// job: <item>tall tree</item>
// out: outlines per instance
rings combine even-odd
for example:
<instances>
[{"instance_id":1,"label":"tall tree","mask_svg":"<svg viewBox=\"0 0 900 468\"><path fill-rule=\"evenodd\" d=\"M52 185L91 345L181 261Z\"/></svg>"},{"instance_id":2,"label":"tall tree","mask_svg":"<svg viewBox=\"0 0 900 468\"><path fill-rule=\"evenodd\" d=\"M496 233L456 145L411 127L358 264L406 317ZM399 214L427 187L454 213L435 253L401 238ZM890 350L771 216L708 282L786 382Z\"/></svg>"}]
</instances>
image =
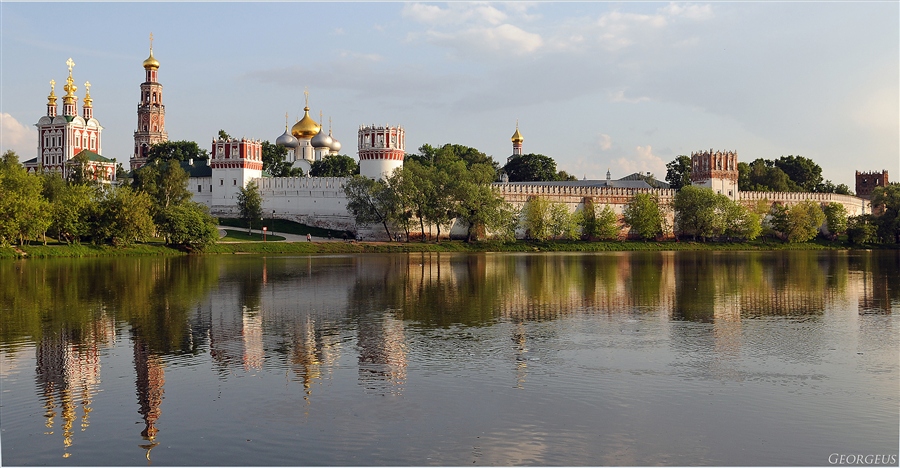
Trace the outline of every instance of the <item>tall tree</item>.
<instances>
[{"instance_id":1,"label":"tall tree","mask_svg":"<svg viewBox=\"0 0 900 468\"><path fill-rule=\"evenodd\" d=\"M148 193L153 201L156 213L160 213L168 207L188 201L192 196L187 187L189 176L187 172L181 167L180 160L158 160L145 165L134 171L133 188Z\"/></svg>"},{"instance_id":2,"label":"tall tree","mask_svg":"<svg viewBox=\"0 0 900 468\"><path fill-rule=\"evenodd\" d=\"M110 186L103 189L98 202L94 242L106 241L118 246L126 246L150 238L156 228L150 211L151 199L147 193L140 191L136 191L127 186Z\"/></svg>"},{"instance_id":3,"label":"tall tree","mask_svg":"<svg viewBox=\"0 0 900 468\"><path fill-rule=\"evenodd\" d=\"M333 155L325 157L321 160L313 162L310 169L310 175L314 177L349 177L355 174L359 174L359 166L355 159L346 155Z\"/></svg>"},{"instance_id":4,"label":"tall tree","mask_svg":"<svg viewBox=\"0 0 900 468\"><path fill-rule=\"evenodd\" d=\"M874 211L878 209L877 224L878 229L877 231L883 242L892 243L900 243L900 184L893 183L885 187L876 187L873 192L871 203Z\"/></svg>"},{"instance_id":5,"label":"tall tree","mask_svg":"<svg viewBox=\"0 0 900 468\"><path fill-rule=\"evenodd\" d=\"M845 233L847 229L848 213L845 206L839 203L828 203L823 206L827 228L833 239L839 235Z\"/></svg>"},{"instance_id":6,"label":"tall tree","mask_svg":"<svg viewBox=\"0 0 900 468\"><path fill-rule=\"evenodd\" d=\"M789 208L777 204L773 206L771 216L772 227L783 235L786 240L791 243L800 242L805 242L814 238L825 220L825 215L818 203L810 200L805 200Z\"/></svg>"},{"instance_id":7,"label":"tall tree","mask_svg":"<svg viewBox=\"0 0 900 468\"><path fill-rule=\"evenodd\" d=\"M665 219L662 211L659 205L659 201L656 195L645 193L637 193L626 206L623 212L623 220L634 232L639 237L645 240L652 239L662 234Z\"/></svg>"},{"instance_id":8,"label":"tall tree","mask_svg":"<svg viewBox=\"0 0 900 468\"><path fill-rule=\"evenodd\" d=\"M209 155L207 151L200 148L196 142L190 141L167 141L155 144L149 149L147 163L148 164L156 160L166 161L170 160L187 161L193 159L197 160L204 159L209 159Z\"/></svg>"},{"instance_id":9,"label":"tall tree","mask_svg":"<svg viewBox=\"0 0 900 468\"><path fill-rule=\"evenodd\" d=\"M822 168L810 159L800 156L788 155L790 156L783 156L774 161L774 166L785 172L792 182L798 187L799 191L810 192L814 192L818 186L822 183Z\"/></svg>"},{"instance_id":10,"label":"tall tree","mask_svg":"<svg viewBox=\"0 0 900 468\"><path fill-rule=\"evenodd\" d=\"M268 172L274 177L296 177L304 175L302 169L298 168L293 168L291 163L286 161L288 152L287 148L281 145L272 144L268 141L262 141L262 148L263 170Z\"/></svg>"},{"instance_id":11,"label":"tall tree","mask_svg":"<svg viewBox=\"0 0 900 468\"><path fill-rule=\"evenodd\" d=\"M581 226L582 236L588 240L598 239L603 240L613 240L617 238L619 230L617 221L617 217L609 205L604 205L599 211L592 200L588 198L584 201L581 219Z\"/></svg>"},{"instance_id":12,"label":"tall tree","mask_svg":"<svg viewBox=\"0 0 900 468\"><path fill-rule=\"evenodd\" d=\"M0 245L6 245L14 243L23 244L44 234L50 224L49 203L43 195L41 178L28 174L22 165L18 163L18 156L13 150L7 150L0 159Z\"/></svg>"},{"instance_id":13,"label":"tall tree","mask_svg":"<svg viewBox=\"0 0 900 468\"><path fill-rule=\"evenodd\" d=\"M241 219L247 221L248 225L248 233L252 233L252 223L257 220L261 220L263 215L262 208L262 196L255 181L251 181L246 186L239 189L237 200L237 204Z\"/></svg>"},{"instance_id":14,"label":"tall tree","mask_svg":"<svg viewBox=\"0 0 900 468\"><path fill-rule=\"evenodd\" d=\"M719 230L724 227L717 212L718 204L715 192L709 188L687 185L677 192L674 199L675 221L676 232L692 236L695 240L699 237L704 240L719 234Z\"/></svg>"},{"instance_id":15,"label":"tall tree","mask_svg":"<svg viewBox=\"0 0 900 468\"><path fill-rule=\"evenodd\" d=\"M510 182L537 181L556 181L558 176L556 162L550 157L540 154L529 153L523 155L517 156L509 160L503 168L508 177Z\"/></svg>"},{"instance_id":16,"label":"tall tree","mask_svg":"<svg viewBox=\"0 0 900 468\"><path fill-rule=\"evenodd\" d=\"M202 250L218 240L218 230L216 226L216 219L209 215L208 207L192 202L187 202L168 207L163 213L163 224L158 228L166 234L167 244L178 246L188 250Z\"/></svg>"},{"instance_id":17,"label":"tall tree","mask_svg":"<svg viewBox=\"0 0 900 468\"><path fill-rule=\"evenodd\" d=\"M386 182L382 180L375 180L359 175L354 175L344 184L344 192L348 199L347 210L354 216L355 222L359 225L378 223L382 224L389 240L392 236L388 224L399 205L396 194L388 188Z\"/></svg>"},{"instance_id":18,"label":"tall tree","mask_svg":"<svg viewBox=\"0 0 900 468\"><path fill-rule=\"evenodd\" d=\"M679 155L672 161L666 165L667 171L665 178L671 189L680 190L682 187L691 186L691 157L684 155Z\"/></svg>"}]
</instances>

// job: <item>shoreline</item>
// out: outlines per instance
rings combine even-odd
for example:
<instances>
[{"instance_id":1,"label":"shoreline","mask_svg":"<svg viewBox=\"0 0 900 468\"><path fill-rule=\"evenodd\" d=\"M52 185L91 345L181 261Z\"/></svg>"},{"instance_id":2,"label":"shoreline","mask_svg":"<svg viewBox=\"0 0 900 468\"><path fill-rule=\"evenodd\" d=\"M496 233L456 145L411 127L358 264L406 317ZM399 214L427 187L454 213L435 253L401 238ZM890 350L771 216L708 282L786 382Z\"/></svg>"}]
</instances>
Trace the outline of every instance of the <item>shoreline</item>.
<instances>
[{"instance_id":1,"label":"shoreline","mask_svg":"<svg viewBox=\"0 0 900 468\"><path fill-rule=\"evenodd\" d=\"M586 252L671 251L765 251L788 250L893 250L900 248L896 245L850 246L841 242L812 242L792 244L774 240L732 243L677 241L643 242L639 241L591 242L585 241L520 241L510 242L488 241L470 243L454 240L438 242L382 242L330 241L220 242L207 248L201 252L190 252L160 244L139 244L128 247L84 244L78 245L36 245L0 247L0 259L112 257L123 256L159 256L247 254L306 254L415 253L443 252L447 253L530 252Z\"/></svg>"}]
</instances>

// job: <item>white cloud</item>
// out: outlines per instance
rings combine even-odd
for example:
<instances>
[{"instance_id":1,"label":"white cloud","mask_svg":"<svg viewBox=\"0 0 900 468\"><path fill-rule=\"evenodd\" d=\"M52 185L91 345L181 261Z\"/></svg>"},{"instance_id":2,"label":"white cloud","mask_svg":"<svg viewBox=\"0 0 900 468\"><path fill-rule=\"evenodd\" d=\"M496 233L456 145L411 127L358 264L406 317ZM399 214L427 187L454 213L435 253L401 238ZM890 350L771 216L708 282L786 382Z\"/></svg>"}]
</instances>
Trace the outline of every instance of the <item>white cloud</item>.
<instances>
[{"instance_id":1,"label":"white cloud","mask_svg":"<svg viewBox=\"0 0 900 468\"><path fill-rule=\"evenodd\" d=\"M714 15L711 4L703 5L676 3L671 3L659 10L671 17L682 17L693 20L702 21L712 19Z\"/></svg>"},{"instance_id":2,"label":"white cloud","mask_svg":"<svg viewBox=\"0 0 900 468\"><path fill-rule=\"evenodd\" d=\"M405 17L424 24L435 25L461 24L471 22L475 23L482 22L493 25L502 24L508 18L505 13L490 5L478 3L452 3L445 9L435 5L427 4L413 3L405 5L401 13Z\"/></svg>"},{"instance_id":3,"label":"white cloud","mask_svg":"<svg viewBox=\"0 0 900 468\"><path fill-rule=\"evenodd\" d=\"M606 134L600 134L598 141L598 145L600 149L604 151L609 150L612 146L612 141L610 136Z\"/></svg>"},{"instance_id":4,"label":"white cloud","mask_svg":"<svg viewBox=\"0 0 900 468\"><path fill-rule=\"evenodd\" d=\"M31 158L37 143L37 131L21 124L11 115L7 113L0 113L0 151L13 150L19 155L20 162Z\"/></svg>"},{"instance_id":5,"label":"white cloud","mask_svg":"<svg viewBox=\"0 0 900 468\"><path fill-rule=\"evenodd\" d=\"M619 91L609 93L610 98L609 98L611 102L616 102L637 103L651 100L650 98L645 96L635 97L637 98L625 97L625 90L617 90Z\"/></svg>"},{"instance_id":6,"label":"white cloud","mask_svg":"<svg viewBox=\"0 0 900 468\"><path fill-rule=\"evenodd\" d=\"M665 175L665 161L661 158L653 154L652 147L649 145L645 146L636 146L633 156L618 158L613 164L624 173L615 178L623 177L632 173L637 172L645 173L650 172L659 180L664 179Z\"/></svg>"},{"instance_id":7,"label":"white cloud","mask_svg":"<svg viewBox=\"0 0 900 468\"><path fill-rule=\"evenodd\" d=\"M535 51L543 45L543 40L540 35L528 32L509 24L502 24L495 27L477 27L449 33L430 31L428 35L431 41L439 45L444 45L455 49L462 55L469 55L475 53L499 53L515 55L524 55Z\"/></svg>"}]
</instances>

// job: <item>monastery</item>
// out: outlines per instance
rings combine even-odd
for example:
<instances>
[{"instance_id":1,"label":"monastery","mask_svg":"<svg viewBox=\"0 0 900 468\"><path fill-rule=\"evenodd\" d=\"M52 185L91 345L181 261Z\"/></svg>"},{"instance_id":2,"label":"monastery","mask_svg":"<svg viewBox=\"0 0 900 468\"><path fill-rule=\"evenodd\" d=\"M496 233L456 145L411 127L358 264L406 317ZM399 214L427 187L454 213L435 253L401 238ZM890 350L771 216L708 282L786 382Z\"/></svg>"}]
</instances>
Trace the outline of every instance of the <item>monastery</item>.
<instances>
[{"instance_id":1,"label":"monastery","mask_svg":"<svg viewBox=\"0 0 900 468\"><path fill-rule=\"evenodd\" d=\"M209 160L183 162L190 175L188 186L194 200L207 206L214 217L238 217L237 196L240 189L255 180L262 196L265 218L287 219L313 226L356 231L361 239L377 239L384 235L382 229L356 225L348 211L343 186L347 178L315 177L271 177L263 171L261 139L213 139ZM71 169L73 159L80 154L88 158L91 176L100 181L115 182L115 161L101 156L101 126L93 116L90 83L86 82L82 116L77 115L73 73L74 62L69 58L62 116L57 114L57 99L52 80L46 113L36 124L39 133L38 156L24 163L28 171L53 171L65 176ZM657 196L667 213L668 226L673 226L674 214L671 207L676 191L661 184L651 185L638 174L614 181L609 171L605 180L511 183L505 180L493 184L496 191L515 207L520 208L532 197L542 197L567 206L573 213L587 205L609 205L620 217L627 203L638 193L649 193ZM849 216L870 212L868 201L860 197L827 193L769 192L742 192L738 190L738 156L736 151L718 151L711 149L691 153L692 182L749 205L762 201L792 205L805 200L845 205ZM167 141L163 87L159 80L160 63L153 55L151 34L150 56L143 62L145 80L140 86L140 99L137 109L137 128L134 133L134 151L129 162L132 171L146 163L151 145ZM274 141L288 149L287 161L307 175L313 162L338 154L343 146L331 132L309 115L309 93L305 92L304 115L290 129L286 118L284 133ZM357 150L361 176L381 178L402 166L406 152L404 127L391 125L360 125L357 136ZM523 154L524 138L517 125L511 140L513 158ZM887 173L878 178L858 173L858 181L863 180L869 192L872 179L887 184ZM449 237L464 236L468 228L457 221L449 231Z\"/></svg>"}]
</instances>

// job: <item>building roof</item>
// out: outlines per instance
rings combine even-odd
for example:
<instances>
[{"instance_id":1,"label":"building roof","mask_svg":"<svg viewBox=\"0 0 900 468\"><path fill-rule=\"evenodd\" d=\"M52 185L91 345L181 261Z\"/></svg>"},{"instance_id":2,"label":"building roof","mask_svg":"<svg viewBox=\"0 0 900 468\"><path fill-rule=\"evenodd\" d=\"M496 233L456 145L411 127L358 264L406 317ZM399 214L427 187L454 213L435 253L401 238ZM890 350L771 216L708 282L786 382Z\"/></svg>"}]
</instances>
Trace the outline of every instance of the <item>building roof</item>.
<instances>
[{"instance_id":1,"label":"building roof","mask_svg":"<svg viewBox=\"0 0 900 468\"><path fill-rule=\"evenodd\" d=\"M180 167L188 173L189 177L212 177L212 171L207 159L195 159L197 160L180 161Z\"/></svg>"},{"instance_id":2,"label":"building roof","mask_svg":"<svg viewBox=\"0 0 900 468\"><path fill-rule=\"evenodd\" d=\"M545 186L570 187L599 187L622 188L668 188L668 183L663 187L655 187L643 179L631 180L619 179L621 180L586 180L564 181L546 181L524 182L509 182L509 184L515 184Z\"/></svg>"},{"instance_id":3,"label":"building roof","mask_svg":"<svg viewBox=\"0 0 900 468\"><path fill-rule=\"evenodd\" d=\"M637 172L624 177L618 180L625 181L630 181L641 180L646 182L650 186L654 188L669 189L669 184L663 181L658 180L648 175Z\"/></svg>"},{"instance_id":4,"label":"building roof","mask_svg":"<svg viewBox=\"0 0 900 468\"><path fill-rule=\"evenodd\" d=\"M92 151L88 150L83 150L74 156L76 157L82 154L86 155L88 160L90 161L102 163L114 163L115 161L111 159L104 157Z\"/></svg>"}]
</instances>

